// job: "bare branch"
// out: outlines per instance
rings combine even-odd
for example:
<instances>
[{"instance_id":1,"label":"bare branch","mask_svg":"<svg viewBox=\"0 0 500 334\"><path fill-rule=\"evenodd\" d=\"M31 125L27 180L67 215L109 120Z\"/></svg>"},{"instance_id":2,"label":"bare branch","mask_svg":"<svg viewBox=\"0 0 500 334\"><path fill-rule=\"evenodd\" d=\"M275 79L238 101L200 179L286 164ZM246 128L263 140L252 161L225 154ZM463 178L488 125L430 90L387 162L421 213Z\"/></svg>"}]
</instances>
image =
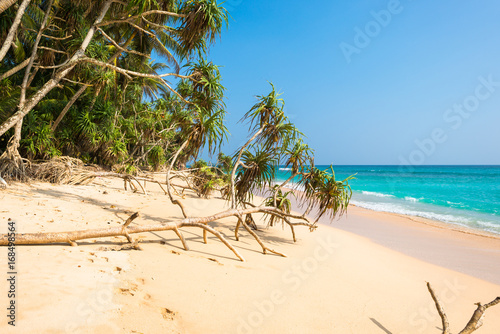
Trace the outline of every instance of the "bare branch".
<instances>
[{"instance_id":1,"label":"bare branch","mask_svg":"<svg viewBox=\"0 0 500 334\"><path fill-rule=\"evenodd\" d=\"M17 12L16 16L4 42L1 48L0 49L0 62L2 61L10 47L16 33L18 27L21 22L22 16L24 15L25 11L31 0L23 0Z\"/></svg>"},{"instance_id":2,"label":"bare branch","mask_svg":"<svg viewBox=\"0 0 500 334\"><path fill-rule=\"evenodd\" d=\"M0 81L11 76L12 75L16 73L22 69L27 66L30 61L30 58L26 58L22 63L18 65L6 72L0 75Z\"/></svg>"},{"instance_id":3,"label":"bare branch","mask_svg":"<svg viewBox=\"0 0 500 334\"><path fill-rule=\"evenodd\" d=\"M79 82L75 81L65 78L61 79L64 80L74 84L83 85L88 87L92 87L94 85L83 83L84 82Z\"/></svg>"},{"instance_id":4,"label":"bare branch","mask_svg":"<svg viewBox=\"0 0 500 334\"><path fill-rule=\"evenodd\" d=\"M476 303L477 307L471 318L466 326L459 334L469 334L473 332L479 328L483 325L483 321L484 313L488 308L496 305L500 303L500 297L497 297L496 299L489 303L485 305L483 305L480 303Z\"/></svg>"},{"instance_id":5,"label":"bare branch","mask_svg":"<svg viewBox=\"0 0 500 334\"><path fill-rule=\"evenodd\" d=\"M124 52L136 54L147 58L150 58L150 56L146 54L132 50L126 49L121 46L108 35L101 29L99 28L96 29L107 39L116 47Z\"/></svg>"},{"instance_id":6,"label":"bare branch","mask_svg":"<svg viewBox=\"0 0 500 334\"><path fill-rule=\"evenodd\" d=\"M63 54L67 54L67 52L53 49L48 47L42 46L38 46L38 49L42 49L54 52Z\"/></svg>"},{"instance_id":7,"label":"bare branch","mask_svg":"<svg viewBox=\"0 0 500 334\"><path fill-rule=\"evenodd\" d=\"M87 57L84 57L79 60L81 62L89 62L101 66L105 66L125 75L128 79L132 80L131 74L132 75L140 77L152 78L157 79L186 104L190 104L192 103L186 100L174 89L163 79L163 77L170 76L174 76L179 78L183 78L192 79L188 76L184 76L173 73L169 73L160 75L146 74L132 71L123 69L119 67Z\"/></svg>"},{"instance_id":8,"label":"bare branch","mask_svg":"<svg viewBox=\"0 0 500 334\"><path fill-rule=\"evenodd\" d=\"M431 296L434 301L436 308L441 318L442 322L443 329L442 334L450 334L449 323L448 319L444 310L440 303L440 302L429 282L427 282L427 286L429 293L430 291Z\"/></svg>"},{"instance_id":9,"label":"bare branch","mask_svg":"<svg viewBox=\"0 0 500 334\"><path fill-rule=\"evenodd\" d=\"M58 37L42 34L42 38L43 37L56 40L63 40L73 37L72 35L68 35L64 37Z\"/></svg>"}]
</instances>

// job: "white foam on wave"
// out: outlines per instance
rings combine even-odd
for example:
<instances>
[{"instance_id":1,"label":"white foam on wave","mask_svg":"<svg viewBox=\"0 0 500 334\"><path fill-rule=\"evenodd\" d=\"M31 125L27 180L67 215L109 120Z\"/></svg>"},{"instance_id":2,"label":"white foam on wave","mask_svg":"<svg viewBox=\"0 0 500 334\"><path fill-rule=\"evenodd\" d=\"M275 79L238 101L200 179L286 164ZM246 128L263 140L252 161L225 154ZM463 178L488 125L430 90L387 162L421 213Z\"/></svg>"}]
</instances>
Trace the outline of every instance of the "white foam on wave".
<instances>
[{"instance_id":1,"label":"white foam on wave","mask_svg":"<svg viewBox=\"0 0 500 334\"><path fill-rule=\"evenodd\" d=\"M367 195L369 195L379 197L395 197L392 195L386 194L374 192L368 191L362 191L362 194Z\"/></svg>"},{"instance_id":2,"label":"white foam on wave","mask_svg":"<svg viewBox=\"0 0 500 334\"><path fill-rule=\"evenodd\" d=\"M490 222L478 220L477 223L480 226L486 229L487 230L492 231L498 233L500 232L500 224L497 224Z\"/></svg>"},{"instance_id":3,"label":"white foam on wave","mask_svg":"<svg viewBox=\"0 0 500 334\"><path fill-rule=\"evenodd\" d=\"M387 212L406 215L416 216L429 219L452 223L460 223L464 224L471 223L469 219L452 215L435 213L436 212L418 211L412 210L400 205L391 203L384 203L362 202L352 201L352 203L356 205L370 210Z\"/></svg>"},{"instance_id":4,"label":"white foam on wave","mask_svg":"<svg viewBox=\"0 0 500 334\"><path fill-rule=\"evenodd\" d=\"M279 168L280 171L292 171L292 168Z\"/></svg>"},{"instance_id":5,"label":"white foam on wave","mask_svg":"<svg viewBox=\"0 0 500 334\"><path fill-rule=\"evenodd\" d=\"M284 187L284 188L301 191L304 191L304 186L296 183L294 182L288 182ZM271 187L276 185L280 185L285 181L272 181L271 183Z\"/></svg>"},{"instance_id":6,"label":"white foam on wave","mask_svg":"<svg viewBox=\"0 0 500 334\"><path fill-rule=\"evenodd\" d=\"M470 228L479 228L491 232L500 234L500 224L496 223L467 218L456 215L424 211L416 211L401 205L393 203L360 202L352 200L351 203L363 208L371 210L420 217L428 219L462 226Z\"/></svg>"},{"instance_id":7,"label":"white foam on wave","mask_svg":"<svg viewBox=\"0 0 500 334\"><path fill-rule=\"evenodd\" d=\"M407 196L406 196L403 198L407 201L414 202L414 203L419 201L419 199L413 197Z\"/></svg>"}]
</instances>

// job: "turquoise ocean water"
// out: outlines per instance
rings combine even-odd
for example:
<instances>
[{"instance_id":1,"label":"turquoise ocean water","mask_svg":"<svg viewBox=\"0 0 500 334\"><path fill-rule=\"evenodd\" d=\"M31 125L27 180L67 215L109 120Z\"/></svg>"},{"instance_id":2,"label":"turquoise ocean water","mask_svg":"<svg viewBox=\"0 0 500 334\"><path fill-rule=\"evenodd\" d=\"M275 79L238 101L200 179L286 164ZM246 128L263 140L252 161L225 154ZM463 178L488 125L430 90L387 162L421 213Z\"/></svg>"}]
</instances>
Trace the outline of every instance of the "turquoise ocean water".
<instances>
[{"instance_id":1,"label":"turquoise ocean water","mask_svg":"<svg viewBox=\"0 0 500 334\"><path fill-rule=\"evenodd\" d=\"M353 191L352 204L372 210L417 216L466 227L500 234L500 166L353 166L334 166L337 181L342 180L350 175L357 174L355 180L350 181ZM277 177L277 182L285 180L292 174L285 168L280 168ZM325 169L330 166L316 166L321 169Z\"/></svg>"}]
</instances>

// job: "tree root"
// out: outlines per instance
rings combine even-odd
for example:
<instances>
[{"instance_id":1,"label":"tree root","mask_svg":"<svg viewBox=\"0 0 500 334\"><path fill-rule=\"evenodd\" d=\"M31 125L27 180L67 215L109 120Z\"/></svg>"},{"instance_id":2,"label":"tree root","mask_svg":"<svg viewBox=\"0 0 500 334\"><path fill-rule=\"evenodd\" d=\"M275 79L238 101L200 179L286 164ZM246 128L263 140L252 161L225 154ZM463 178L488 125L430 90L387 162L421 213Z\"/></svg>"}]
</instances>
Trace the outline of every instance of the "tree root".
<instances>
[{"instance_id":1,"label":"tree root","mask_svg":"<svg viewBox=\"0 0 500 334\"><path fill-rule=\"evenodd\" d=\"M284 254L276 251L266 246L265 245L260 238L247 224L241 215L238 215L238 224L241 224L254 238L259 244L262 248L263 252L263 254L267 254L267 251L283 257L288 257Z\"/></svg>"},{"instance_id":2,"label":"tree root","mask_svg":"<svg viewBox=\"0 0 500 334\"><path fill-rule=\"evenodd\" d=\"M487 304L483 305L480 303L476 303L477 307L469 321L466 326L459 334L469 334L475 331L483 325L483 319L485 311L490 307L494 306L500 303L500 297L498 297L491 302ZM427 282L427 287L430 294L435 304L437 310L441 319L443 329L442 334L451 334L449 322L446 314L438 298L429 282Z\"/></svg>"},{"instance_id":3,"label":"tree root","mask_svg":"<svg viewBox=\"0 0 500 334\"><path fill-rule=\"evenodd\" d=\"M121 178L124 180L124 189L127 190L127 186L128 184L133 192L137 192L139 190L132 181L134 181L145 195L148 195L147 192L138 179L131 175L126 174L122 174L110 172L85 172L87 173L82 173L77 176L71 178L70 182L68 184L76 185L80 184L84 184L96 178L112 177Z\"/></svg>"},{"instance_id":4,"label":"tree root","mask_svg":"<svg viewBox=\"0 0 500 334\"><path fill-rule=\"evenodd\" d=\"M29 164L29 161L21 157L17 149L9 143L9 144L6 150L0 157L0 175L3 175L4 178L8 180L15 180L24 182L28 180L29 178L26 168L26 164Z\"/></svg>"}]
</instances>

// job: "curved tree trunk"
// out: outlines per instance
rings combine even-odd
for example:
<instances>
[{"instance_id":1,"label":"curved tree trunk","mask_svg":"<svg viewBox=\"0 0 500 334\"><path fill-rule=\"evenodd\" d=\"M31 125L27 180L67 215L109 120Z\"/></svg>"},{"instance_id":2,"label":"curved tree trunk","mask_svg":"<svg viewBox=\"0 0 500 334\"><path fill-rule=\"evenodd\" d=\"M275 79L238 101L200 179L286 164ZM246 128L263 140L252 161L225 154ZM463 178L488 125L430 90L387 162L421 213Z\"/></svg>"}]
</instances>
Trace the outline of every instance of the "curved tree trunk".
<instances>
[{"instance_id":1,"label":"curved tree trunk","mask_svg":"<svg viewBox=\"0 0 500 334\"><path fill-rule=\"evenodd\" d=\"M293 173L289 178L276 188L274 194L273 198L273 202L274 206L277 206L277 195L279 190L280 190L287 184L296 176L299 174Z\"/></svg>"},{"instance_id":2,"label":"curved tree trunk","mask_svg":"<svg viewBox=\"0 0 500 334\"><path fill-rule=\"evenodd\" d=\"M17 29L25 12L27 7L31 0L23 0L19 8L13 23L5 40L0 50L0 62L2 61L10 47L13 41L17 31ZM8 4L9 0L3 0L0 4L1 5L5 4L6 5L5 9L11 6L13 4Z\"/></svg>"},{"instance_id":3,"label":"curved tree trunk","mask_svg":"<svg viewBox=\"0 0 500 334\"><path fill-rule=\"evenodd\" d=\"M188 138L181 146L175 154L171 161L169 166L167 170L166 178L167 188L168 195L172 203L178 205L181 209L184 218L187 218L187 213L186 215L185 209L183 205L179 200L175 200L172 195L171 193L170 174L173 167L179 155L182 151L188 144L189 143L189 139Z\"/></svg>"},{"instance_id":4,"label":"curved tree trunk","mask_svg":"<svg viewBox=\"0 0 500 334\"><path fill-rule=\"evenodd\" d=\"M240 150L240 151L232 171L231 174L231 207L232 209L236 209L236 205L235 186L235 178L236 172L239 166L242 165L241 160L242 155L246 147L261 134L264 128L262 126L245 144Z\"/></svg>"},{"instance_id":5,"label":"curved tree trunk","mask_svg":"<svg viewBox=\"0 0 500 334\"><path fill-rule=\"evenodd\" d=\"M61 112L51 128L52 131L55 131L57 127L63 118L72 106L80 96L84 93L88 86L84 85L78 90L68 102L64 108Z\"/></svg>"}]
</instances>

